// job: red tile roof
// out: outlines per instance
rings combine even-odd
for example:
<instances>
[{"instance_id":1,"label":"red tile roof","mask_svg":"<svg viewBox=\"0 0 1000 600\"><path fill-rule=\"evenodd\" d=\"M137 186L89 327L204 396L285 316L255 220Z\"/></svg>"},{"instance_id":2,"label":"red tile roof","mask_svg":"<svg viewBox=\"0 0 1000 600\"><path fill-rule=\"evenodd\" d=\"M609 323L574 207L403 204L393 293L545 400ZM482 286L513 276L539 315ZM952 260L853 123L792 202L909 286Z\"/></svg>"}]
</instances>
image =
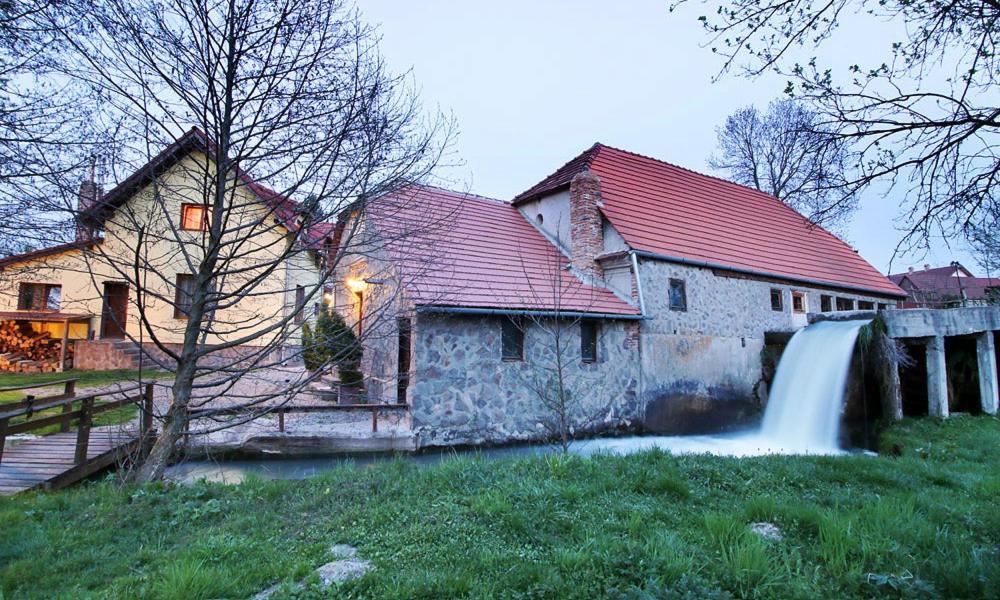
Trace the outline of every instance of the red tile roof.
<instances>
[{"instance_id":1,"label":"red tile roof","mask_svg":"<svg viewBox=\"0 0 1000 600\"><path fill-rule=\"evenodd\" d=\"M102 242L100 238L88 240L70 242L48 247L25 253L13 255L0 259L0 268L8 265L20 263L66 252L85 249L86 248Z\"/></svg>"},{"instance_id":2,"label":"red tile roof","mask_svg":"<svg viewBox=\"0 0 1000 600\"><path fill-rule=\"evenodd\" d=\"M566 187L574 175L588 168L601 177L603 214L633 249L648 252L664 258L794 280L899 297L906 294L861 257L848 245L775 198L762 192L646 157L599 144L595 145L516 198L515 205Z\"/></svg>"},{"instance_id":3,"label":"red tile roof","mask_svg":"<svg viewBox=\"0 0 1000 600\"><path fill-rule=\"evenodd\" d=\"M418 306L438 306L595 313L638 316L638 309L606 289L587 285L568 271L568 262L564 255L535 228L510 203L426 186L414 186L380 198L366 206L367 218L375 225L401 272L405 294Z\"/></svg>"},{"instance_id":4,"label":"red tile roof","mask_svg":"<svg viewBox=\"0 0 1000 600\"><path fill-rule=\"evenodd\" d=\"M981 300L987 298L987 290L991 288L1000 288L1000 278L988 278L974 277L965 267L960 267L967 276L955 277L955 266L915 269L911 272L893 274L888 277L899 286L906 278L919 292L935 294L940 298L951 297L958 298L963 292L968 300Z\"/></svg>"}]
</instances>

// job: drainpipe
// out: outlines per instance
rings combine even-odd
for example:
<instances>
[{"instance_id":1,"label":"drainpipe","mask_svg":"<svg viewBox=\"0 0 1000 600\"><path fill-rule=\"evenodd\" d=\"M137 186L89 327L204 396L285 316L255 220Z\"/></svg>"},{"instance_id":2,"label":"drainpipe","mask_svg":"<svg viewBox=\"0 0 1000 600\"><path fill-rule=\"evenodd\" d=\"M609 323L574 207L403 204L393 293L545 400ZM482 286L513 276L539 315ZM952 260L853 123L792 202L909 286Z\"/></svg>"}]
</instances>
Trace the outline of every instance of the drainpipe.
<instances>
[{"instance_id":1,"label":"drainpipe","mask_svg":"<svg viewBox=\"0 0 1000 600\"><path fill-rule=\"evenodd\" d=\"M639 343L639 352L637 389L639 406L639 417L641 421L641 425L645 423L646 404L644 394L644 373L642 352L643 348L641 340L641 324L640 322ZM642 284L639 269L638 259L634 250L629 250L633 271L635 277L640 313L644 319L647 318L646 314Z\"/></svg>"}]
</instances>

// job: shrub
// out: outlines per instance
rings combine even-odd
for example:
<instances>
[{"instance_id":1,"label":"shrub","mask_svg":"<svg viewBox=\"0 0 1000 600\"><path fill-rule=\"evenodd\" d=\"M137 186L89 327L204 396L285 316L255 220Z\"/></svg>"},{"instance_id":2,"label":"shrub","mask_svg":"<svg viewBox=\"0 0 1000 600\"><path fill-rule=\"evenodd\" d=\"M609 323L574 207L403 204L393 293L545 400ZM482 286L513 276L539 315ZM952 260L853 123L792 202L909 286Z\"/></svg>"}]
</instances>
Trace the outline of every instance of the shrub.
<instances>
[{"instance_id":1,"label":"shrub","mask_svg":"<svg viewBox=\"0 0 1000 600\"><path fill-rule=\"evenodd\" d=\"M329 308L324 308L319 313L315 330L303 328L303 340L306 347L303 357L309 370L317 370L326 365L335 365L342 385L350 387L360 387L364 379L359 369L363 353L360 341L338 312Z\"/></svg>"}]
</instances>

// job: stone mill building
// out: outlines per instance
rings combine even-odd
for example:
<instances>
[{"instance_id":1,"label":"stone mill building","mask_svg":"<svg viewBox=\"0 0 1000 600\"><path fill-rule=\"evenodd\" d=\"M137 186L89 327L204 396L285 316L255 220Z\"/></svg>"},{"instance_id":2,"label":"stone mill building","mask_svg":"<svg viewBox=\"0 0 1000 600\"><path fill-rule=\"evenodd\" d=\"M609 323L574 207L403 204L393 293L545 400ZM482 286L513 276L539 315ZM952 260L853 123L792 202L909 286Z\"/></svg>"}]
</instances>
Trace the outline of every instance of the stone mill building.
<instances>
[{"instance_id":1,"label":"stone mill building","mask_svg":"<svg viewBox=\"0 0 1000 600\"><path fill-rule=\"evenodd\" d=\"M767 194L640 155L596 144L509 202L423 186L376 199L362 219L374 251L344 267L330 295L337 308L360 325L379 305L393 316L374 324L384 335L370 337L364 360L372 393L409 404L417 446L500 442L545 437L561 413L577 431L631 429L664 433L705 431L752 416L766 395L762 358L768 332L789 332L807 324L807 313L883 309L907 295L847 244Z\"/></svg>"}]
</instances>

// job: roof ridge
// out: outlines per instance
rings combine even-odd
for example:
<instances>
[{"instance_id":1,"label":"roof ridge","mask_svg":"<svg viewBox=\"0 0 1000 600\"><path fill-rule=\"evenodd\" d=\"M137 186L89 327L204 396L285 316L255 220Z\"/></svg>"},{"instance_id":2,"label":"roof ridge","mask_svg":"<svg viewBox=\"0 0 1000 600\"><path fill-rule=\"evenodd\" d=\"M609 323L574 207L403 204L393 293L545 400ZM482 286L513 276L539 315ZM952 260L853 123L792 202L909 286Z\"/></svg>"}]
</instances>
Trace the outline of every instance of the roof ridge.
<instances>
[{"instance_id":1,"label":"roof ridge","mask_svg":"<svg viewBox=\"0 0 1000 600\"><path fill-rule=\"evenodd\" d=\"M459 195L474 200L479 200L502 205L509 205L510 203L501 199L493 198L470 192L465 192L451 189L440 186L429 184L410 184L413 186L419 188L426 188L443 191L449 193Z\"/></svg>"}]
</instances>

